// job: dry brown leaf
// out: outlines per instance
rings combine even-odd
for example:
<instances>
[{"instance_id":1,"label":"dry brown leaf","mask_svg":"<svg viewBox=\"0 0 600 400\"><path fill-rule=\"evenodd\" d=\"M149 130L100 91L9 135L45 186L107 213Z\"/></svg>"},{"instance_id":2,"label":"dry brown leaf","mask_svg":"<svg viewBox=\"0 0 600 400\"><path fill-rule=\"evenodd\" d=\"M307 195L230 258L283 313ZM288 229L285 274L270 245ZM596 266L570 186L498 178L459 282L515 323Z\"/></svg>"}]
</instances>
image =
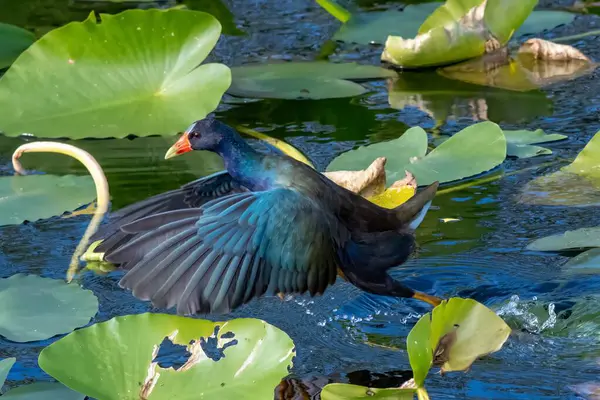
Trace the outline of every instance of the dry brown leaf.
<instances>
[{"instance_id":1,"label":"dry brown leaf","mask_svg":"<svg viewBox=\"0 0 600 400\"><path fill-rule=\"evenodd\" d=\"M324 175L337 184L355 193L367 198L382 193L385 189L386 176L385 169L386 157L378 157L366 170L354 171L339 171L325 172Z\"/></svg>"},{"instance_id":2,"label":"dry brown leaf","mask_svg":"<svg viewBox=\"0 0 600 400\"><path fill-rule=\"evenodd\" d=\"M571 46L552 42L537 38L527 40L525 43L523 43L519 49L519 54L531 54L534 58L539 59L555 61L561 61L578 60L590 62L592 61L590 59L577 49Z\"/></svg>"}]
</instances>

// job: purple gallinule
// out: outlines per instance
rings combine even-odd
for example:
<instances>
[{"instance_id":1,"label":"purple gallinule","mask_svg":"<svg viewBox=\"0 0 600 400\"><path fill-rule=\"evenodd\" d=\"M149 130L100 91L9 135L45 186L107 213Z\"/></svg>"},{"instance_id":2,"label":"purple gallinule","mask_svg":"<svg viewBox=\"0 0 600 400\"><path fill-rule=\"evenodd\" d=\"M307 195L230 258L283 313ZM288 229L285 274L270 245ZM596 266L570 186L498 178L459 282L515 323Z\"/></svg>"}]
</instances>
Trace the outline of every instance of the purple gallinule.
<instances>
[{"instance_id":1,"label":"purple gallinule","mask_svg":"<svg viewBox=\"0 0 600 400\"><path fill-rule=\"evenodd\" d=\"M338 274L362 290L373 294L418 299L435 306L441 299L410 289L388 275L387 270L406 261L415 248L414 231L425 216L438 187L437 182L419 192L407 202L394 209L382 208L339 186L310 167L285 155L268 155L257 152L232 128L211 117L194 123L168 151L165 159L194 150L208 150L218 153L224 160L226 170L192 182L178 189L161 194L119 210L91 240L104 239L95 251L104 253L104 259L128 271L119 283L141 300L151 300L156 307L177 307L178 314L211 313L226 313L264 294L322 293L335 281Z\"/></svg>"}]
</instances>

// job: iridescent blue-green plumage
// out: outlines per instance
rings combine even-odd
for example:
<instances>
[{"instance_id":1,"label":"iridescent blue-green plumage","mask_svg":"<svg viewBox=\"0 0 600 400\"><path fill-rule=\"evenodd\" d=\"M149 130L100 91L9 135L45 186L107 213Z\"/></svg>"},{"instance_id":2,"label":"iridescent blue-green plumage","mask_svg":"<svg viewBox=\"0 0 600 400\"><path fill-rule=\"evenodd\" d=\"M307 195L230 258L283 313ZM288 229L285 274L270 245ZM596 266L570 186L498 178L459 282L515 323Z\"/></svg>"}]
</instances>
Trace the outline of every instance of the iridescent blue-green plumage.
<instances>
[{"instance_id":1,"label":"iridescent blue-green plumage","mask_svg":"<svg viewBox=\"0 0 600 400\"><path fill-rule=\"evenodd\" d=\"M425 213L436 191L437 183L419 193L403 206L392 210L384 209L339 186L311 168L289 157L262 154L255 151L231 128L213 119L207 119L194 124L188 133L192 149L214 150L224 158L226 170L190 183L180 188L129 206L112 215L108 223L93 239L105 239L96 251L105 252L105 259L129 270L120 283L122 287L131 289L136 297L151 301L158 307L176 307L179 314L192 314L198 312L224 313L266 293L322 293L335 281L339 270L352 284L372 293L410 298L415 292L392 279L385 271L404 262L414 250L413 230Z\"/></svg>"}]
</instances>

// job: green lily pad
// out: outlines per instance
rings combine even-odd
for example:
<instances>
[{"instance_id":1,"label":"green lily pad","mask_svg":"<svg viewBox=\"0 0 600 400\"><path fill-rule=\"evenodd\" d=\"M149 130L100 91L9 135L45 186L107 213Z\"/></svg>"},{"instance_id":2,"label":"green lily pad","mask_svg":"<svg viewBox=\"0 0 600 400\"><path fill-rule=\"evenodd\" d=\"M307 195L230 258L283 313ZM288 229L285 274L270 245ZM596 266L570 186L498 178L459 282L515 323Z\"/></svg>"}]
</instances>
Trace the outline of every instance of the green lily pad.
<instances>
[{"instance_id":1,"label":"green lily pad","mask_svg":"<svg viewBox=\"0 0 600 400\"><path fill-rule=\"evenodd\" d=\"M1 389L5 382L10 371L10 370L16 361L16 358L5 358L7 359L0 360L0 389Z\"/></svg>"},{"instance_id":2,"label":"green lily pad","mask_svg":"<svg viewBox=\"0 0 600 400\"><path fill-rule=\"evenodd\" d=\"M32 44L35 42L35 36L31 32L16 26L8 24L0 23L0 70L10 66L17 57Z\"/></svg>"},{"instance_id":3,"label":"green lily pad","mask_svg":"<svg viewBox=\"0 0 600 400\"><path fill-rule=\"evenodd\" d=\"M594 248L577 255L562 266L563 271L569 274L596 274L600 273L600 248Z\"/></svg>"},{"instance_id":4,"label":"green lily pad","mask_svg":"<svg viewBox=\"0 0 600 400\"><path fill-rule=\"evenodd\" d=\"M488 0L484 5L481 1L473 0L448 0L441 8L437 10L425 21L414 39L407 39L397 36L388 37L381 58L384 61L407 68L414 68L444 65L479 56L485 53L487 48L496 48L504 45L532 11L537 2L536 0ZM507 13L502 10L510 10L510 18L506 18ZM488 31L493 33L494 38L488 37Z\"/></svg>"},{"instance_id":5,"label":"green lily pad","mask_svg":"<svg viewBox=\"0 0 600 400\"><path fill-rule=\"evenodd\" d=\"M358 385L337 383L325 385L321 393L321 400L345 400L366 399L389 400L413 400L415 395L416 389L385 388L384 389L370 388Z\"/></svg>"},{"instance_id":6,"label":"green lily pad","mask_svg":"<svg viewBox=\"0 0 600 400\"><path fill-rule=\"evenodd\" d=\"M554 252L579 249L593 248L600 247L600 227L593 227L591 228L583 228L565 232L561 234L553 235L535 240L527 246L527 250L540 251L545 251Z\"/></svg>"},{"instance_id":7,"label":"green lily pad","mask_svg":"<svg viewBox=\"0 0 600 400\"><path fill-rule=\"evenodd\" d=\"M449 182L473 176L490 170L501 164L506 157L506 140L499 126L494 123L486 121L465 128L437 147L426 156L407 166L408 170L414 174L419 185L426 185L436 181Z\"/></svg>"},{"instance_id":8,"label":"green lily pad","mask_svg":"<svg viewBox=\"0 0 600 400\"><path fill-rule=\"evenodd\" d=\"M98 300L91 291L83 289L76 284L68 284L64 281L23 274L17 274L8 278L0 279L0 303L6 305L0 309L0 335L14 342L27 342L43 340L62 334L70 332L79 327L86 325L98 310Z\"/></svg>"},{"instance_id":9,"label":"green lily pad","mask_svg":"<svg viewBox=\"0 0 600 400\"><path fill-rule=\"evenodd\" d=\"M50 32L26 50L0 80L0 130L9 136L29 133L39 137L124 137L130 134L141 136L175 134L215 109L230 83L230 70L222 64L207 64L197 67L206 57L219 38L221 27L215 18L206 13L184 10L152 10L129 10L117 15L101 15L102 22L98 24L93 13L83 22L74 22Z\"/></svg>"},{"instance_id":10,"label":"green lily pad","mask_svg":"<svg viewBox=\"0 0 600 400\"><path fill-rule=\"evenodd\" d=\"M567 138L567 135L555 134L545 134L543 130L539 129L535 131L521 130L505 130L503 131L507 141L507 155L520 158L527 158L535 156L552 154L552 150L539 146L535 146L535 144L557 141Z\"/></svg>"},{"instance_id":11,"label":"green lily pad","mask_svg":"<svg viewBox=\"0 0 600 400\"><path fill-rule=\"evenodd\" d=\"M46 175L28 175L24 176L12 176L0 177L0 207L2 211L0 215L0 226L5 225L20 224L25 221L35 221L60 215L67 211L72 211L93 201L96 196L95 186L91 176L78 176L68 175L64 176Z\"/></svg>"},{"instance_id":12,"label":"green lily pad","mask_svg":"<svg viewBox=\"0 0 600 400\"><path fill-rule=\"evenodd\" d=\"M409 129L400 138L390 141L362 147L344 153L333 160L327 167L327 171L365 169L375 159L379 157L387 157L386 172L388 185L403 177L406 169L414 174L419 185L427 185L436 181L449 182L473 176L492 169L502 163L506 157L506 140L499 126L494 123L487 121L468 127L456 134L426 155L427 143L427 134L423 129L416 127Z\"/></svg>"},{"instance_id":13,"label":"green lily pad","mask_svg":"<svg viewBox=\"0 0 600 400\"><path fill-rule=\"evenodd\" d=\"M377 157L386 157L387 161L385 166L386 172L386 181L388 186L405 176L405 170L410 163L411 158L416 157L424 157L427 150L427 134L421 127L412 127L397 139L390 141L382 142L360 147L343 153L337 157L327 166L326 171L329 172L333 171L356 170L366 169ZM417 183L421 183L417 176Z\"/></svg>"},{"instance_id":14,"label":"green lily pad","mask_svg":"<svg viewBox=\"0 0 600 400\"><path fill-rule=\"evenodd\" d=\"M287 374L295 354L293 342L283 331L260 320L254 319L236 319L226 322L215 322L172 315L147 313L119 317L73 332L42 350L39 359L41 368L56 379L74 390L99 399L140 400L180 399L215 398L268 398L273 396L274 389ZM155 359L162 342L167 336L174 344L186 346L191 355L183 366L177 369L160 367ZM205 353L201 344L210 337L216 339L218 352L222 350L223 357L216 361Z\"/></svg>"},{"instance_id":15,"label":"green lily pad","mask_svg":"<svg viewBox=\"0 0 600 400\"><path fill-rule=\"evenodd\" d=\"M535 59L531 55L520 53L513 56L505 49L500 51L436 70L439 74L447 78L478 85L522 92L531 91L564 81L569 81L593 72L598 65L582 60L555 61Z\"/></svg>"},{"instance_id":16,"label":"green lily pad","mask_svg":"<svg viewBox=\"0 0 600 400\"><path fill-rule=\"evenodd\" d=\"M18 387L11 390L2 396L4 399L21 400L47 400L51 399L70 400L83 400L85 396L70 389L59 383L43 382L38 382L36 383L30 384Z\"/></svg>"},{"instance_id":17,"label":"green lily pad","mask_svg":"<svg viewBox=\"0 0 600 400\"><path fill-rule=\"evenodd\" d=\"M232 95L242 97L293 99L319 99L349 97L364 94L367 90L363 86L349 80L359 80L374 79L398 76L394 71L374 66L351 63L333 63L317 61L318 62L298 62L263 64L257 64L235 67L231 68L232 78L232 83L227 92Z\"/></svg>"},{"instance_id":18,"label":"green lily pad","mask_svg":"<svg viewBox=\"0 0 600 400\"><path fill-rule=\"evenodd\" d=\"M540 205L565 206L587 206L600 204L600 158L600 132L598 132L578 155L572 163L551 174L534 179L524 186L519 196L519 202Z\"/></svg>"},{"instance_id":19,"label":"green lily pad","mask_svg":"<svg viewBox=\"0 0 600 400\"><path fill-rule=\"evenodd\" d=\"M425 21L430 14L440 6L440 3L433 2L412 5L408 5L401 11L392 10L384 11L377 11L353 14L349 21L341 26L337 33L333 36L333 40L343 41L348 43L367 44L383 44L389 35L407 37L412 37L416 35L419 30L420 25Z\"/></svg>"},{"instance_id":20,"label":"green lily pad","mask_svg":"<svg viewBox=\"0 0 600 400\"><path fill-rule=\"evenodd\" d=\"M500 350L510 334L511 330L507 324L495 313L483 305L471 299L452 298L444 301L431 312L421 318L407 339L408 349L411 365L415 374L415 384L419 378L421 385L431 365L441 366L441 372L462 371L468 369L477 358ZM424 319L431 322L420 322Z\"/></svg>"}]
</instances>

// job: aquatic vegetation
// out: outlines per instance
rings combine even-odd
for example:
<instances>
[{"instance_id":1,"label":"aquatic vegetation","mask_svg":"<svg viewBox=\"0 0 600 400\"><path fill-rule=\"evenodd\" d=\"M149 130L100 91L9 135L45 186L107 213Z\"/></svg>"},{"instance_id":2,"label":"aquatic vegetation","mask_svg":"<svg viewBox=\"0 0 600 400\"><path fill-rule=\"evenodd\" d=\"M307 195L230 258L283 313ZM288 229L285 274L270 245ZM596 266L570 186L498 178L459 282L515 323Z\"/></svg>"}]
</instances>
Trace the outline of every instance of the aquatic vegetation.
<instances>
[{"instance_id":1,"label":"aquatic vegetation","mask_svg":"<svg viewBox=\"0 0 600 400\"><path fill-rule=\"evenodd\" d=\"M338 41L361 44L384 44L389 36L411 38L430 29L437 18L447 18L453 22L460 18L460 14L465 11L461 3L453 2L448 6L436 1L432 2L419 2L405 5L401 11L390 9L383 11L372 11L364 12L354 9L350 11L346 10L333 0L316 0L325 10L343 23L332 39ZM522 24L514 33L513 37L538 33L572 21L576 15L570 12L551 10L537 10L530 13ZM470 8L481 4L483 0L478 0L463 3ZM437 17L428 20L429 16L439 8ZM512 19L503 17L509 24L513 24ZM502 10L491 10L501 14L506 16ZM426 20L429 21L425 28L421 28ZM504 29L500 25L498 29Z\"/></svg>"},{"instance_id":2,"label":"aquatic vegetation","mask_svg":"<svg viewBox=\"0 0 600 400\"><path fill-rule=\"evenodd\" d=\"M561 267L562 271L568 274L596 274L600 273L600 248L593 248L581 253L571 259ZM600 230L598 232L600 235Z\"/></svg>"},{"instance_id":3,"label":"aquatic vegetation","mask_svg":"<svg viewBox=\"0 0 600 400\"><path fill-rule=\"evenodd\" d=\"M0 70L6 68L11 65L16 58L35 41L34 35L30 32L17 26L1 23L0 24Z\"/></svg>"},{"instance_id":4,"label":"aquatic vegetation","mask_svg":"<svg viewBox=\"0 0 600 400\"><path fill-rule=\"evenodd\" d=\"M93 180L88 176L80 176L68 175L62 176L36 174L36 175L0 177L0 205L2 209L0 216L0 225L20 224L26 221L35 221L61 215L65 212L75 210L90 203L94 199L95 189Z\"/></svg>"},{"instance_id":5,"label":"aquatic vegetation","mask_svg":"<svg viewBox=\"0 0 600 400\"><path fill-rule=\"evenodd\" d=\"M551 174L539 177L527 183L522 189L518 197L519 202L539 205L562 206L588 206L600 204L600 168L598 162L600 158L600 131L595 135L578 155L572 163Z\"/></svg>"},{"instance_id":6,"label":"aquatic vegetation","mask_svg":"<svg viewBox=\"0 0 600 400\"><path fill-rule=\"evenodd\" d=\"M586 249L600 247L600 227L592 227L590 228L582 228L565 232L561 234L553 235L538 239L530 243L527 247L528 250L539 251L553 251L551 252Z\"/></svg>"},{"instance_id":7,"label":"aquatic vegetation","mask_svg":"<svg viewBox=\"0 0 600 400\"><path fill-rule=\"evenodd\" d=\"M364 80L393 77L397 76L396 72L379 67L354 63L333 63L321 61L314 62L291 62L264 64L251 64L231 68L232 82L227 92L235 96L248 97L288 99L315 99L350 97L365 93L367 89L351 80Z\"/></svg>"},{"instance_id":8,"label":"aquatic vegetation","mask_svg":"<svg viewBox=\"0 0 600 400\"><path fill-rule=\"evenodd\" d=\"M556 133L546 134L541 128L534 131L522 130L503 130L507 143L507 155L520 158L527 158L539 155L545 155L552 154L552 150L539 146L535 146L535 144L545 143L563 140L568 136Z\"/></svg>"},{"instance_id":9,"label":"aquatic vegetation","mask_svg":"<svg viewBox=\"0 0 600 400\"><path fill-rule=\"evenodd\" d=\"M198 66L213 48L220 35L221 26L212 15L200 12L179 10L129 10L115 16L103 14L99 25L93 12L85 22L74 22L50 32L26 50L0 80L0 130L6 135L13 136L28 133L40 137L124 137L130 134L145 136L154 134L171 135L181 130L193 119L213 111L231 82L229 67L214 63Z\"/></svg>"},{"instance_id":10,"label":"aquatic vegetation","mask_svg":"<svg viewBox=\"0 0 600 400\"><path fill-rule=\"evenodd\" d=\"M25 385L12 389L7 392L2 394L2 397L6 399L27 400L46 400L52 398L64 400L84 400L85 396L75 392L60 383L46 382L37 382ZM7 358L0 361L0 389L1 389L9 372L17 358Z\"/></svg>"},{"instance_id":11,"label":"aquatic vegetation","mask_svg":"<svg viewBox=\"0 0 600 400\"><path fill-rule=\"evenodd\" d=\"M3 389L2 388L10 370L14 364L17 358L11 357L0 360L0 389Z\"/></svg>"},{"instance_id":12,"label":"aquatic vegetation","mask_svg":"<svg viewBox=\"0 0 600 400\"><path fill-rule=\"evenodd\" d=\"M98 301L95 295L89 290L84 289L76 284L68 284L63 281L31 275L17 274L8 278L0 279L0 300L5 306L0 309L0 335L14 342L29 342L47 339L57 335L70 332L77 328L88 324L98 310Z\"/></svg>"},{"instance_id":13,"label":"aquatic vegetation","mask_svg":"<svg viewBox=\"0 0 600 400\"><path fill-rule=\"evenodd\" d=\"M430 312L422 316L410 332L406 340L409 359L414 378L399 388L375 389L367 388L356 385L336 384L327 385L323 390L322 395L323 400L380 398L385 399L413 399L416 393L419 399L428 399L425 389L425 380L432 366L439 366L442 373L467 370L477 358L493 353L501 349L511 332L509 326L495 313L483 305L471 299L453 298L443 301Z\"/></svg>"},{"instance_id":14,"label":"aquatic vegetation","mask_svg":"<svg viewBox=\"0 0 600 400\"><path fill-rule=\"evenodd\" d=\"M153 400L178 398L182 399L215 398L266 399L273 396L273 391L291 367L295 351L293 342L283 331L259 319L236 319L225 322L217 322L171 315L145 313L145 314L121 316L74 332L43 349L39 357L39 363L43 370L65 385L76 391L101 400L115 399L126 400L148 399ZM160 361L161 347L169 343L186 349L175 359L183 361L178 365L165 366L166 361Z\"/></svg>"},{"instance_id":15,"label":"aquatic vegetation","mask_svg":"<svg viewBox=\"0 0 600 400\"><path fill-rule=\"evenodd\" d=\"M525 20L536 4L538 0L516 0L512 1L500 0L448 0L445 4L436 9L420 27L417 36L413 39L392 36L388 37L381 58L383 60L405 68L411 68L443 65L479 56L485 53L498 49L506 44L514 32ZM507 10L510 10L510 18L506 18Z\"/></svg>"},{"instance_id":16,"label":"aquatic vegetation","mask_svg":"<svg viewBox=\"0 0 600 400\"><path fill-rule=\"evenodd\" d=\"M388 184L392 184L407 170L414 174L419 185L426 185L435 181L448 182L476 175L488 171L501 164L506 157L506 140L500 128L492 122L483 122L468 127L456 134L427 154L427 145L428 141L426 132L421 127L414 127L406 131L400 138L390 141L373 144L343 153L331 162L327 167L327 171L346 169L351 165L361 167L368 161L378 156L387 157L386 170Z\"/></svg>"}]
</instances>

